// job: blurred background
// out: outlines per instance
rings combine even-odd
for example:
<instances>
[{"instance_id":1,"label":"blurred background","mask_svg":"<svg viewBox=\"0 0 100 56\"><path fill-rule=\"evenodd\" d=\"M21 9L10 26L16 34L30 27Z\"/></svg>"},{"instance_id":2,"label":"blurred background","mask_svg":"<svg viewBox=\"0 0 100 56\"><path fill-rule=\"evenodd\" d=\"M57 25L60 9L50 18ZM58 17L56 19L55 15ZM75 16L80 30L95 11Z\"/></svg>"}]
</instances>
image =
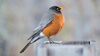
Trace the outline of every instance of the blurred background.
<instances>
[{"instance_id":1,"label":"blurred background","mask_svg":"<svg viewBox=\"0 0 100 56\"><path fill-rule=\"evenodd\" d=\"M32 35L32 32L34 29L39 23L41 19L41 18L46 11L50 6L57 5L63 7L64 7L64 9L63 13L65 17L65 24L63 29L59 34L54 37L56 38L52 38L52 40L61 41L68 41L89 40L95 40L96 42L96 55L99 56L100 54L100 22L100 0L0 0L0 56L33 56L33 52L35 52L31 49L34 47L30 46L27 51L28 52L22 53L24 54L19 54L20 50L24 47L27 42L27 38Z\"/></svg>"}]
</instances>

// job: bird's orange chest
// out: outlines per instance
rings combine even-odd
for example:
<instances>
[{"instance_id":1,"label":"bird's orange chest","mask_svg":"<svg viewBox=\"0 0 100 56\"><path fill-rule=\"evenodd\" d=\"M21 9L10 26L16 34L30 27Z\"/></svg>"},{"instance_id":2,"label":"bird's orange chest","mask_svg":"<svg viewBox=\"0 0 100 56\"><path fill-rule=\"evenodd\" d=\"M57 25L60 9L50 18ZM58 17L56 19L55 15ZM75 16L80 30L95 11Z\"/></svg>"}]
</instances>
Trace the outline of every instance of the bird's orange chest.
<instances>
[{"instance_id":1,"label":"bird's orange chest","mask_svg":"<svg viewBox=\"0 0 100 56\"><path fill-rule=\"evenodd\" d=\"M62 28L64 24L64 19L62 14L56 14L54 17L53 22L52 20L51 24L48 25L43 31L44 34L49 37L53 35L56 35Z\"/></svg>"},{"instance_id":2,"label":"bird's orange chest","mask_svg":"<svg viewBox=\"0 0 100 56\"><path fill-rule=\"evenodd\" d=\"M63 26L64 22L64 19L62 14L56 14L53 21L52 20L52 24L58 25L59 26Z\"/></svg>"}]
</instances>

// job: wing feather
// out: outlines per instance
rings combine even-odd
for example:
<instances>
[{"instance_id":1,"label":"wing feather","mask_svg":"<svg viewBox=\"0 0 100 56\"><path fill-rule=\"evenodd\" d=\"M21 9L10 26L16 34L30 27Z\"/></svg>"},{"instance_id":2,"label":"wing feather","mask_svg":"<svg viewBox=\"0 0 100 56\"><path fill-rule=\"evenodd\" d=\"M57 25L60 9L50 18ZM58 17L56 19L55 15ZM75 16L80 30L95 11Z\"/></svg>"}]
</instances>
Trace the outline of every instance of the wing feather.
<instances>
[{"instance_id":1,"label":"wing feather","mask_svg":"<svg viewBox=\"0 0 100 56\"><path fill-rule=\"evenodd\" d=\"M33 30L33 35L32 36L27 39L29 40L30 39L34 39L43 29L51 23L54 18L54 14L56 13L53 13L50 9L42 18L40 22L40 23L37 28L35 28L34 32Z\"/></svg>"}]
</instances>

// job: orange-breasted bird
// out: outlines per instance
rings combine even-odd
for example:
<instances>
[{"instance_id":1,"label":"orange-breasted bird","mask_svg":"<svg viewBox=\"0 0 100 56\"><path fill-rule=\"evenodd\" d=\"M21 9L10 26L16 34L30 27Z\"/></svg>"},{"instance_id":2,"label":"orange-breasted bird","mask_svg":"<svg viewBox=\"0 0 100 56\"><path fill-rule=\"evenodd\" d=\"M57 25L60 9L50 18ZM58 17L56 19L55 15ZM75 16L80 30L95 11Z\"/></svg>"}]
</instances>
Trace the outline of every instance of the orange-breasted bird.
<instances>
[{"instance_id":1,"label":"orange-breasted bird","mask_svg":"<svg viewBox=\"0 0 100 56\"><path fill-rule=\"evenodd\" d=\"M50 37L54 35L55 35L60 32L64 24L64 17L61 11L62 11L63 8L57 6L53 6L51 7L50 7L46 13L42 18L42 21L41 19L39 26L33 31L33 35L27 40L30 40L28 44L20 51L20 53L24 52L29 45L33 43L42 38L45 38L42 36L46 36L48 39L48 41Z\"/></svg>"}]
</instances>

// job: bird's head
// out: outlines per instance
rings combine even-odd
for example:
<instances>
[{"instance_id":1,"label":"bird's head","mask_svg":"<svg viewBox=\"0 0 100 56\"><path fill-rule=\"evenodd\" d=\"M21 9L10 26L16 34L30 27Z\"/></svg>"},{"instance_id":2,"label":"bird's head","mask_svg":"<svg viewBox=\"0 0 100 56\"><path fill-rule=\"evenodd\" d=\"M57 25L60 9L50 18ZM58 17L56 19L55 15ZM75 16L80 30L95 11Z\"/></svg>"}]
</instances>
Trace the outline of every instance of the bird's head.
<instances>
[{"instance_id":1,"label":"bird's head","mask_svg":"<svg viewBox=\"0 0 100 56\"><path fill-rule=\"evenodd\" d=\"M50 7L49 9L57 13L62 13L60 12L64 9L62 7L54 6Z\"/></svg>"}]
</instances>

